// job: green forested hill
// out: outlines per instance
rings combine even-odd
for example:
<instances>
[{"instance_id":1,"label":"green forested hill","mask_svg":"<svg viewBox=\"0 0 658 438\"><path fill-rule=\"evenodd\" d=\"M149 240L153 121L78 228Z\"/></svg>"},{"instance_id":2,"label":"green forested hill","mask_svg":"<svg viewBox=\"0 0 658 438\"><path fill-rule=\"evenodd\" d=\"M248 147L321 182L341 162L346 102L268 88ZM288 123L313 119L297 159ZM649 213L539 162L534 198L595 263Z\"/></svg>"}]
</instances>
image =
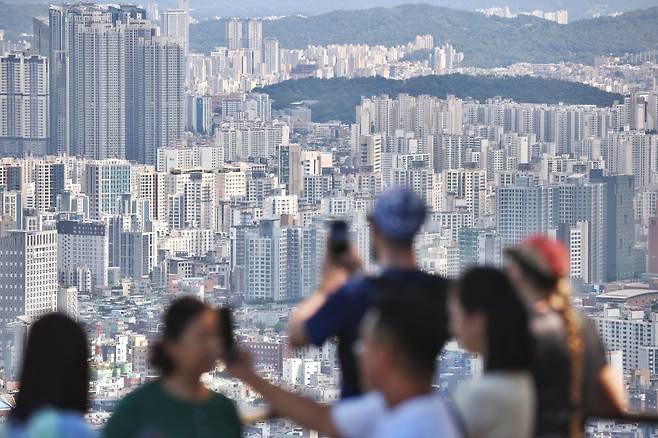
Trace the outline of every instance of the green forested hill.
<instances>
[{"instance_id":1,"label":"green forested hill","mask_svg":"<svg viewBox=\"0 0 658 438\"><path fill-rule=\"evenodd\" d=\"M590 62L598 55L610 53L619 54L658 48L658 7L630 12L618 16L576 21L567 25L562 25L529 16L508 19L423 4L408 4L389 8L375 8L363 10L341 10L309 17L290 17L264 22L263 35L279 38L282 47L291 48L305 47L309 44L358 43L394 45L407 43L420 34L433 34L436 43L450 42L459 50L465 53L465 64L486 67L506 65L517 62L547 62L570 61ZM225 44L224 20L208 20L191 27L191 43L195 50L206 52Z\"/></svg>"},{"instance_id":2,"label":"green forested hill","mask_svg":"<svg viewBox=\"0 0 658 438\"><path fill-rule=\"evenodd\" d=\"M472 76L455 74L451 75L420 77L404 81L384 79L380 77L368 78L323 80L314 78L287 81L271 86L255 90L271 94L274 109L285 108L292 103L305 100L318 101L311 106L314 121L340 120L346 122L352 122L355 118L355 106L359 104L361 97L385 94L394 96L401 92L413 95L425 94L443 97L450 93L462 98L470 97L482 101L492 97L499 96L519 102L534 103L550 103L589 104L600 106L607 106L612 104L614 100L620 100L622 96L610 93L579 83L530 77L504 77Z\"/></svg>"}]
</instances>

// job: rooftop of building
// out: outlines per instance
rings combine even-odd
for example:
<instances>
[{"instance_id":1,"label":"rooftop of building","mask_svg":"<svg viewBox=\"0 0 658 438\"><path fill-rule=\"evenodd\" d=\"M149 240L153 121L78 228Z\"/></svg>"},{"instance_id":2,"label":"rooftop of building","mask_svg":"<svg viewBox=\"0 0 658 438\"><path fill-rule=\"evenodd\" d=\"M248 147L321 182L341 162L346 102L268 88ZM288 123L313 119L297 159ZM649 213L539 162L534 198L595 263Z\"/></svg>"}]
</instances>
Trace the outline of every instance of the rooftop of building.
<instances>
[{"instance_id":1,"label":"rooftop of building","mask_svg":"<svg viewBox=\"0 0 658 438\"><path fill-rule=\"evenodd\" d=\"M634 298L640 297L646 295L658 294L658 290L652 289L628 288L630 289L623 289L607 292L603 294L598 295L596 299L601 299L611 301L623 301Z\"/></svg>"}]
</instances>

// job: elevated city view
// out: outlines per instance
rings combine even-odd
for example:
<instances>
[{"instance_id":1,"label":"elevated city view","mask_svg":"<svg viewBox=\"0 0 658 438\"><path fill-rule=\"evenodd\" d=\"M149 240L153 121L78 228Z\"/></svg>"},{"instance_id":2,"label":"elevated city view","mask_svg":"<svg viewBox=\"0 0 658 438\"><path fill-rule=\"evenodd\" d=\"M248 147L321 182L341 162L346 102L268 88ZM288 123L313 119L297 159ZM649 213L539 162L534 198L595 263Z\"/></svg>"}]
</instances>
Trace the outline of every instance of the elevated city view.
<instances>
[{"instance_id":1,"label":"elevated city view","mask_svg":"<svg viewBox=\"0 0 658 438\"><path fill-rule=\"evenodd\" d=\"M145 0L133 3L0 0L0 438L127 437L482 438L658 438L658 0L439 0L294 1Z\"/></svg>"}]
</instances>

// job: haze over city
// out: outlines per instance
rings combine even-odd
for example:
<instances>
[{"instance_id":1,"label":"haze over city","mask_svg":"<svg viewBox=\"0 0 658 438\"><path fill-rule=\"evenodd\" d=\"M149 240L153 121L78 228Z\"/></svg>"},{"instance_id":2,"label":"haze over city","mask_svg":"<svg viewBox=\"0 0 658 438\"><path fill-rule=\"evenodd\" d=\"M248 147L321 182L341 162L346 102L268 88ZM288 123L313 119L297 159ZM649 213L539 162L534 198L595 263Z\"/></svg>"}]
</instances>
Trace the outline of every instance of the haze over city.
<instances>
[{"instance_id":1,"label":"haze over city","mask_svg":"<svg viewBox=\"0 0 658 438\"><path fill-rule=\"evenodd\" d=\"M45 436L43 430L58 431L58 436L431 437L658 437L658 1L465 0L410 3L400 0L349 2L151 0L133 3L0 0L0 436Z\"/></svg>"}]
</instances>

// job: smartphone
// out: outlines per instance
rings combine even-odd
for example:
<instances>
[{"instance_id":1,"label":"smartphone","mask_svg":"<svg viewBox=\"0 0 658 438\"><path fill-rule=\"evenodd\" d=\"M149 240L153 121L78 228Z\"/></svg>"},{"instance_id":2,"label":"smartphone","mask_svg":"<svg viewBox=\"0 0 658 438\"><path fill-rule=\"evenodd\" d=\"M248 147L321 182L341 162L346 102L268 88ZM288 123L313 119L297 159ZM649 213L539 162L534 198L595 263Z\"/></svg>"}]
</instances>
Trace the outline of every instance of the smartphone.
<instances>
[{"instance_id":1,"label":"smartphone","mask_svg":"<svg viewBox=\"0 0 658 438\"><path fill-rule=\"evenodd\" d=\"M233 329L233 317L231 308L227 307L221 307L219 310L219 325L220 337L223 349L228 360L232 360L237 352L236 344Z\"/></svg>"},{"instance_id":2,"label":"smartphone","mask_svg":"<svg viewBox=\"0 0 658 438\"><path fill-rule=\"evenodd\" d=\"M348 227L346 222L341 220L334 220L330 226L330 234L329 238L330 252L333 259L336 260L348 251L349 247Z\"/></svg>"}]
</instances>

